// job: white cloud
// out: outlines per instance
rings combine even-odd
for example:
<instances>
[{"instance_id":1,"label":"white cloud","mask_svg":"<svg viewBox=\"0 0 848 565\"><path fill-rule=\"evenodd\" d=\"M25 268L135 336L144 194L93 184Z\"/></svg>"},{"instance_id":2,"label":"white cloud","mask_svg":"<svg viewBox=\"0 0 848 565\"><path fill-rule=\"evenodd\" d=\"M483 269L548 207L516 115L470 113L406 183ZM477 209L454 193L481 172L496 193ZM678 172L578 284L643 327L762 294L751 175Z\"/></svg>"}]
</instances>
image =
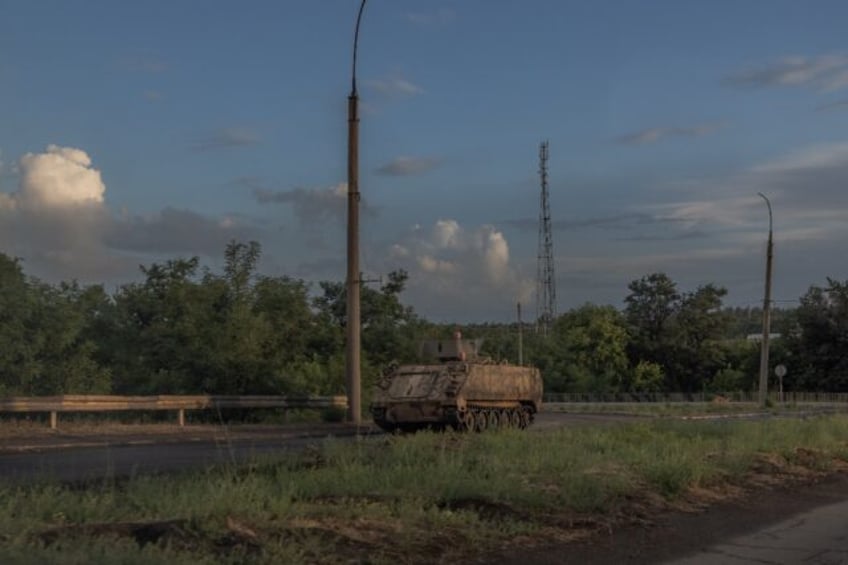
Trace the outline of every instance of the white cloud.
<instances>
[{"instance_id":1,"label":"white cloud","mask_svg":"<svg viewBox=\"0 0 848 565\"><path fill-rule=\"evenodd\" d=\"M848 223L844 219L848 209L848 143L835 143L808 147L750 167L747 171L716 181L705 181L687 188L694 193L711 196L708 201L698 200L654 207L656 213L721 228L726 240L745 242L745 233L761 231L768 220L767 206L757 193L761 192L768 197L772 205L775 235L783 240L809 241L828 238L840 239L848 235Z\"/></svg>"},{"instance_id":2,"label":"white cloud","mask_svg":"<svg viewBox=\"0 0 848 565\"><path fill-rule=\"evenodd\" d=\"M822 144L803 149L751 168L754 173L779 174L793 173L805 171L814 172L818 169L827 169L845 167L848 163L848 143L837 143L833 144Z\"/></svg>"},{"instance_id":3,"label":"white cloud","mask_svg":"<svg viewBox=\"0 0 848 565\"><path fill-rule=\"evenodd\" d=\"M15 197L23 207L60 207L84 204L102 204L105 187L102 181L100 171L91 167L91 160L86 152L79 149L49 145L46 152L38 154L28 153L21 158L19 163L20 177L20 189Z\"/></svg>"},{"instance_id":4,"label":"white cloud","mask_svg":"<svg viewBox=\"0 0 848 565\"><path fill-rule=\"evenodd\" d=\"M574 233L558 247L558 281L563 285L557 295L572 306L583 300L621 305L628 282L654 271L665 271L686 290L710 282L728 287L728 304L756 304L761 298L769 218L767 205L756 193L763 192L772 204L775 248L774 297L788 301L801 295L810 284L822 284L826 276L843 279L848 277L844 261L844 242L848 240L848 143L830 143L811 146L751 165L736 173L717 178L687 179L661 187L654 194L640 193L641 202L609 216L618 228L612 235L615 246L596 229L591 235ZM598 227L592 221L577 223L577 231ZM646 198L653 198L655 203L643 204Z\"/></svg>"},{"instance_id":5,"label":"white cloud","mask_svg":"<svg viewBox=\"0 0 848 565\"><path fill-rule=\"evenodd\" d=\"M160 259L162 255L176 252L219 256L231 238L246 240L256 232L229 216L218 220L187 211L168 208L159 213L141 217L127 213L115 214L108 208L105 197L106 186L87 152L78 148L49 145L43 153L27 153L19 159L17 169L17 192L0 193L0 244L5 253L24 258L27 273L51 281L77 279L86 282L113 282L130 280L138 275L138 264Z\"/></svg>"},{"instance_id":6,"label":"white cloud","mask_svg":"<svg viewBox=\"0 0 848 565\"><path fill-rule=\"evenodd\" d=\"M492 228L487 226L488 233L485 234L484 246L485 254L485 263L490 280L499 285L505 282L509 274L509 249L505 238L501 232L497 232Z\"/></svg>"},{"instance_id":7,"label":"white cloud","mask_svg":"<svg viewBox=\"0 0 848 565\"><path fill-rule=\"evenodd\" d=\"M775 86L790 87L805 87L824 92L838 90L848 86L848 56L837 54L830 54L813 57L790 56L757 68L751 68L732 74L723 80L724 84L737 87L750 87L754 88Z\"/></svg>"},{"instance_id":8,"label":"white cloud","mask_svg":"<svg viewBox=\"0 0 848 565\"><path fill-rule=\"evenodd\" d=\"M457 270L457 265L450 261L440 260L428 255L425 255L418 257L417 262L422 271L429 273L455 273Z\"/></svg>"},{"instance_id":9,"label":"white cloud","mask_svg":"<svg viewBox=\"0 0 848 565\"><path fill-rule=\"evenodd\" d=\"M437 319L495 319L500 315L491 313L501 307L511 312L517 300L528 301L535 286L511 264L509 245L505 235L493 226L484 225L469 229L463 227L455 218L439 219L429 230L411 229L401 241L390 245L384 259L378 259L379 265L371 265L371 269L386 271L403 268L410 273L407 299L417 310Z\"/></svg>"},{"instance_id":10,"label":"white cloud","mask_svg":"<svg viewBox=\"0 0 848 565\"><path fill-rule=\"evenodd\" d=\"M388 78L367 80L363 83L368 87L382 94L391 96L394 95L402 95L409 96L424 93L422 88L403 78L399 77L390 77Z\"/></svg>"},{"instance_id":11,"label":"white cloud","mask_svg":"<svg viewBox=\"0 0 848 565\"><path fill-rule=\"evenodd\" d=\"M455 249L459 247L461 234L460 227L457 221L452 219L444 220L439 219L433 227L432 237L432 241L438 249Z\"/></svg>"},{"instance_id":12,"label":"white cloud","mask_svg":"<svg viewBox=\"0 0 848 565\"><path fill-rule=\"evenodd\" d=\"M624 135L617 138L618 143L626 145L640 145L657 142L666 138L673 137L701 137L715 132L727 126L726 122L715 122L683 127L658 127L646 129Z\"/></svg>"},{"instance_id":13,"label":"white cloud","mask_svg":"<svg viewBox=\"0 0 848 565\"><path fill-rule=\"evenodd\" d=\"M392 176L406 176L426 173L436 168L440 163L439 159L423 157L415 157L401 156L394 159L390 162L378 168L377 173Z\"/></svg>"},{"instance_id":14,"label":"white cloud","mask_svg":"<svg viewBox=\"0 0 848 565\"><path fill-rule=\"evenodd\" d=\"M654 221L672 221L679 222L689 228L702 224L709 223L722 226L734 226L747 225L750 220L750 212L747 208L760 200L755 195L738 198L724 198L717 200L706 200L686 201L656 205L649 207L653 212Z\"/></svg>"}]
</instances>

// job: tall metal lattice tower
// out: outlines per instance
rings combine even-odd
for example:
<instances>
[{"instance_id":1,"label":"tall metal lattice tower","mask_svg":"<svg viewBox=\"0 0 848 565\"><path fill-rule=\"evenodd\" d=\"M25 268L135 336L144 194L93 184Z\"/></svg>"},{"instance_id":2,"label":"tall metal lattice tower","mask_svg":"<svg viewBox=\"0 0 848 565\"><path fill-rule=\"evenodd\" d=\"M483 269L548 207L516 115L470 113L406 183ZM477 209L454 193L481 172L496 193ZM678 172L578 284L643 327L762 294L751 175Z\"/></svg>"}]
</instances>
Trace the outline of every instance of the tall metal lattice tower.
<instances>
[{"instance_id":1,"label":"tall metal lattice tower","mask_svg":"<svg viewBox=\"0 0 848 565\"><path fill-rule=\"evenodd\" d=\"M538 242L537 284L536 293L536 328L538 333L546 335L557 314L556 307L556 292L550 207L549 200L547 160L548 162L548 141L540 143L539 158L539 170L541 189Z\"/></svg>"}]
</instances>

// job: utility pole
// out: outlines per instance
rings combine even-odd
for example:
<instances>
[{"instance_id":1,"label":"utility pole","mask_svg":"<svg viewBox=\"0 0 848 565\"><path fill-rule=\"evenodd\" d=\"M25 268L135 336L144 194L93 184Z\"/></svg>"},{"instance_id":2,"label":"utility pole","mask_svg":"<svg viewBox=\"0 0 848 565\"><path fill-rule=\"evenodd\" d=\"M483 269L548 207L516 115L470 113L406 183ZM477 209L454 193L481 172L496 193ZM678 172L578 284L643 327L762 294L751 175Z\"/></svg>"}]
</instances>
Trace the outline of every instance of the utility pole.
<instances>
[{"instance_id":1,"label":"utility pole","mask_svg":"<svg viewBox=\"0 0 848 565\"><path fill-rule=\"evenodd\" d=\"M768 207L769 219L769 230L768 234L766 268L765 283L762 318L762 332L760 365L759 382L759 405L762 409L766 406L769 368L770 307L771 303L771 286L773 251L773 235L772 210L770 202L766 196L762 193L757 194L764 199Z\"/></svg>"},{"instance_id":2,"label":"utility pole","mask_svg":"<svg viewBox=\"0 0 848 565\"><path fill-rule=\"evenodd\" d=\"M556 316L556 295L553 250L550 206L549 201L547 164L548 156L548 141L540 143L539 158L539 171L541 188L539 226L537 266L536 311L536 328L538 333L546 335Z\"/></svg>"},{"instance_id":3,"label":"utility pole","mask_svg":"<svg viewBox=\"0 0 848 565\"><path fill-rule=\"evenodd\" d=\"M361 425L361 332L360 296L359 239L359 208L360 194L358 184L358 96L356 86L356 61L360 23L366 0L362 0L356 22L353 50L352 79L352 87L348 100L348 218L347 241L347 288L346 317L347 329L346 356L346 380L348 400L348 420L358 427Z\"/></svg>"}]
</instances>

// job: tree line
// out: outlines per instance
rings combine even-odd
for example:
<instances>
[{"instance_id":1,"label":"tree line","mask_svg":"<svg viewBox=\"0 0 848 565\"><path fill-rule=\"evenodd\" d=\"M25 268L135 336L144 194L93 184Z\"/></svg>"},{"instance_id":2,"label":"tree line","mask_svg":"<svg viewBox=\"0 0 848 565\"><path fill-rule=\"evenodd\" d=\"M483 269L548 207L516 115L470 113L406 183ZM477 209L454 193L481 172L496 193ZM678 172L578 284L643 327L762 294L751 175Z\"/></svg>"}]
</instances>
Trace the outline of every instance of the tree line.
<instances>
[{"instance_id":1,"label":"tree line","mask_svg":"<svg viewBox=\"0 0 848 565\"><path fill-rule=\"evenodd\" d=\"M344 393L345 284L326 280L315 286L287 276L272 277L256 274L260 244L233 242L225 248L223 272L217 273L201 265L198 258L170 260L141 267L142 280L120 286L110 295L102 285L82 286L73 281L51 285L26 275L20 260L0 253L0 396L72 394L330 394ZM760 330L761 309L723 307L726 289L710 283L684 293L665 273L652 273L629 283L623 309L588 303L558 316L544 336L525 324L523 360L540 367L548 392L750 391L756 388L760 345L744 337ZM848 283L829 279L825 286L811 286L794 308L773 309L773 328L782 338L772 341L771 364L783 363L790 369L783 383L787 390L845 391L848 384ZM421 339L450 336L456 325L430 323L400 301L409 275L396 270L378 288L362 287L362 373L365 390L389 363L415 362ZM484 353L498 360L518 362L517 323L463 324L466 337L484 337Z\"/></svg>"}]
</instances>

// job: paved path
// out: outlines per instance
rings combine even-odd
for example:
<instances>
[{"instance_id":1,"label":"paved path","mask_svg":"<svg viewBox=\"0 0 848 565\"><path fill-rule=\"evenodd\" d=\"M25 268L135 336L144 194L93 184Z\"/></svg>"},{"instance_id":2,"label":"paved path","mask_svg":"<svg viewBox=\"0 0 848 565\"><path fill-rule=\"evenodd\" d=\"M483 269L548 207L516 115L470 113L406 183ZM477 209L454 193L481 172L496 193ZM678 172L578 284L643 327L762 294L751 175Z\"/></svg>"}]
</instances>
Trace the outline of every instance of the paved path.
<instances>
[{"instance_id":1,"label":"paved path","mask_svg":"<svg viewBox=\"0 0 848 565\"><path fill-rule=\"evenodd\" d=\"M789 485L752 492L743 499L713 505L701 512L672 512L650 518L641 525L625 526L602 532L583 542L555 544L530 550L517 550L491 555L479 561L488 565L657 565L691 565L800 564L825 565L848 564L848 474L838 473L812 484Z\"/></svg>"},{"instance_id":2,"label":"paved path","mask_svg":"<svg viewBox=\"0 0 848 565\"><path fill-rule=\"evenodd\" d=\"M791 565L798 564L825 565L848 564L848 500L811 510L747 535L739 536L706 548L684 558L665 562L669 565L702 565L767 564Z\"/></svg>"}]
</instances>

